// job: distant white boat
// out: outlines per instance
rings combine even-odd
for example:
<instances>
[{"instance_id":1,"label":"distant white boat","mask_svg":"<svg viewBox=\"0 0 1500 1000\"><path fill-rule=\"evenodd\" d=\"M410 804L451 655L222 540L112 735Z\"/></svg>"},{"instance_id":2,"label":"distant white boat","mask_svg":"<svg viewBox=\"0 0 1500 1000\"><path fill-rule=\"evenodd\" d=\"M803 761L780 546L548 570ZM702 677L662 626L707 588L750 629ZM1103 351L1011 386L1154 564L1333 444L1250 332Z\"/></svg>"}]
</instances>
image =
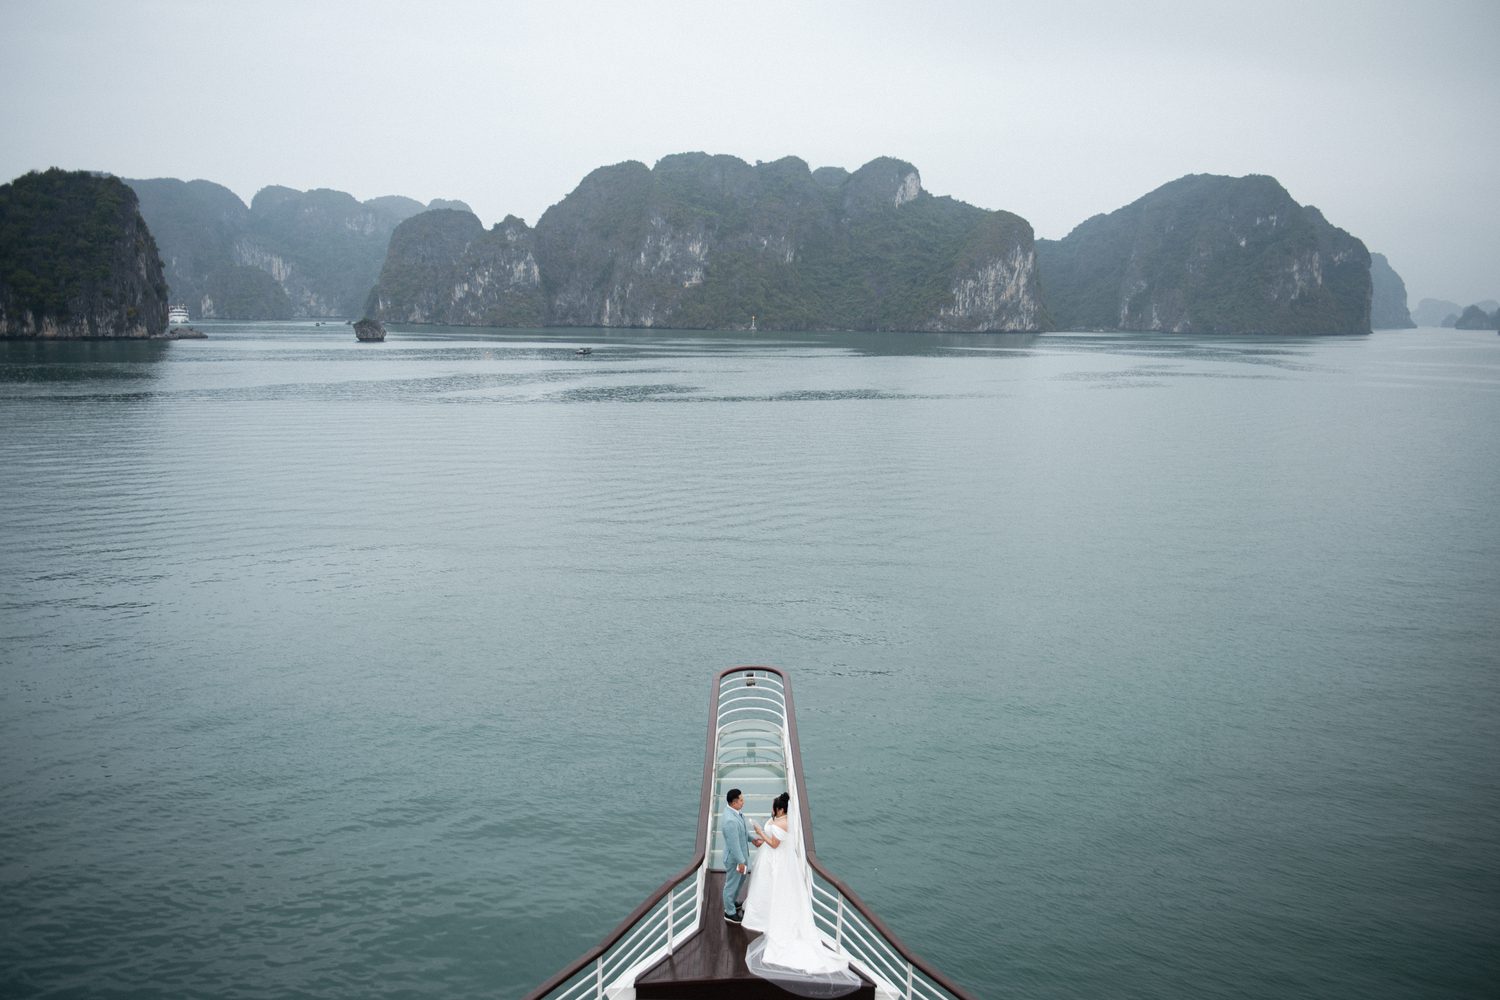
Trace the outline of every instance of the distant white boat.
<instances>
[{"instance_id":1,"label":"distant white boat","mask_svg":"<svg viewBox=\"0 0 1500 1000\"><path fill-rule=\"evenodd\" d=\"M190 318L186 307L181 305L174 305L169 306L168 319L168 325L184 325L188 323Z\"/></svg>"}]
</instances>

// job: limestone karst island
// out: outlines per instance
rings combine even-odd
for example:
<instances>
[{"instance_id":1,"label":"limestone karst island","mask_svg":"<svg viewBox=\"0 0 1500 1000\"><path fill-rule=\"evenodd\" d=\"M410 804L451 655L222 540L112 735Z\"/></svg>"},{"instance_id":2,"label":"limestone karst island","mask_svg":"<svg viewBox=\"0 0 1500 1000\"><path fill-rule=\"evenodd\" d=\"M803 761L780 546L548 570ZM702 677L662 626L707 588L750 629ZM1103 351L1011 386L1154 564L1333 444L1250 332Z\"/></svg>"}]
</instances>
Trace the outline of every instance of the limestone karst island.
<instances>
[{"instance_id":1,"label":"limestone karst island","mask_svg":"<svg viewBox=\"0 0 1500 1000\"><path fill-rule=\"evenodd\" d=\"M156 243L140 214L135 193L117 178L54 169L24 176L0 188L0 336L44 338L146 338L166 333L168 317L168 287Z\"/></svg>"},{"instance_id":2,"label":"limestone karst island","mask_svg":"<svg viewBox=\"0 0 1500 1000\"><path fill-rule=\"evenodd\" d=\"M232 191L206 180L134 180L50 169L0 185L0 336L40 338L150 337L166 335L168 303L182 304L194 319L367 318L381 323L490 326L952 332L1107 330L1219 334L1352 334L1413 325L1402 280L1383 258L1311 207L1299 205L1273 177L1186 175L1111 213L1088 219L1061 240L1036 240L1027 219L1010 211L984 209L925 191L915 166L887 156L853 170L811 167L795 157L754 165L731 156L686 153L598 168L532 226L512 215L486 229L462 201L385 197L362 202L340 191L265 187L247 206ZM1452 323L1493 328L1491 314L1476 306Z\"/></svg>"}]
</instances>

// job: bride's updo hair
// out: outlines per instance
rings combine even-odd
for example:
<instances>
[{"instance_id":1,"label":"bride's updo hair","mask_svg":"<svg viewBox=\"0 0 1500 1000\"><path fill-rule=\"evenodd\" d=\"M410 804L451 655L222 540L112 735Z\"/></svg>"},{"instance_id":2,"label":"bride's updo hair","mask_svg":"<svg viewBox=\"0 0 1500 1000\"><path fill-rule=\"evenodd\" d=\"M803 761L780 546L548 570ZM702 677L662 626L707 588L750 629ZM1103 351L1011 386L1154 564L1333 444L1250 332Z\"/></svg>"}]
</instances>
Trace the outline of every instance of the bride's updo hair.
<instances>
[{"instance_id":1,"label":"bride's updo hair","mask_svg":"<svg viewBox=\"0 0 1500 1000\"><path fill-rule=\"evenodd\" d=\"M784 792L773 800L773 816L787 813L789 807L790 797L789 792Z\"/></svg>"}]
</instances>

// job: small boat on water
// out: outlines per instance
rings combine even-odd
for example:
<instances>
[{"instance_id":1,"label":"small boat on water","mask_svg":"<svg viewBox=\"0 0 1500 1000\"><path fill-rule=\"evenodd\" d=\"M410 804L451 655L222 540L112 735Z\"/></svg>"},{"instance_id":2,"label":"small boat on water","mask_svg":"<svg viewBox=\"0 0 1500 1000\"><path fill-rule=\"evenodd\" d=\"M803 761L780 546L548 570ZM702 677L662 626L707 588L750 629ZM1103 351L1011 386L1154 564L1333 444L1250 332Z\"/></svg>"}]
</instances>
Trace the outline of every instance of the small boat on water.
<instances>
[{"instance_id":1,"label":"small boat on water","mask_svg":"<svg viewBox=\"0 0 1500 1000\"><path fill-rule=\"evenodd\" d=\"M168 313L168 322L169 326L180 326L188 324L190 320L189 314L187 308L183 305L170 305Z\"/></svg>"},{"instance_id":2,"label":"small boat on water","mask_svg":"<svg viewBox=\"0 0 1500 1000\"><path fill-rule=\"evenodd\" d=\"M528 1000L659 1000L712 997L716 1000L783 1000L791 995L779 986L748 971L744 954L754 932L723 920L721 898L725 868L719 822L728 789L742 789L746 815L768 816L773 797L790 789L800 822L804 855L811 873L814 921L825 946L843 956L862 982L856 991L845 995L863 1000L973 1000L968 994L914 955L845 884L829 872L816 857L789 676L777 667L747 666L723 670L713 679L709 703L709 724L694 856L687 866L661 886L599 944L524 998Z\"/></svg>"},{"instance_id":3,"label":"small boat on water","mask_svg":"<svg viewBox=\"0 0 1500 1000\"><path fill-rule=\"evenodd\" d=\"M579 347L575 352L575 355L582 356L592 355L592 347Z\"/></svg>"}]
</instances>

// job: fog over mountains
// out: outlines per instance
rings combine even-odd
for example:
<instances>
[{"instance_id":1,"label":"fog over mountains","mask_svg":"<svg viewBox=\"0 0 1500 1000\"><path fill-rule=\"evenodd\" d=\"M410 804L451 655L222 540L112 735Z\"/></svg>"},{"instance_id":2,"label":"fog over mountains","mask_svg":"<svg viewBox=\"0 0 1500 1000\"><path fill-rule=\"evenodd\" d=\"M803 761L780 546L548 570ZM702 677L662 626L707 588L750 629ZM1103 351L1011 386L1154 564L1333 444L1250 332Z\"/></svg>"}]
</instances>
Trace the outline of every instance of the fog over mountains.
<instances>
[{"instance_id":1,"label":"fog over mountains","mask_svg":"<svg viewBox=\"0 0 1500 1000\"><path fill-rule=\"evenodd\" d=\"M1059 240L1084 218L1110 212L1189 172L1272 175L1295 197L1389 258L1412 293L1467 304L1494 297L1493 221L1500 213L1494 166L1500 138L1486 125L1500 101L1500 77L1477 47L1500 34L1500 3L1474 0L1421 5L1391 0L1348 0L1122 4L1091 0L1022 5L946 0L927 5L705 5L673 0L616 6L567 2L523 5L500 16L475 0L413 6L394 3L237 5L168 2L91 5L85 17L69 3L7 6L6 143L0 146L0 181L54 165L139 178L206 178L235 192L247 207L266 183L350 191L361 204L376 195L464 197L487 226L511 214L532 225L578 181L599 166L697 148L770 163L788 154L850 169L886 154L917 164L928 191L1023 216L1039 238ZM142 73L120 74L120 53L166 53ZM687 79L680 61L642 58L663 47L704 56ZM359 55L342 73L325 61L332 51ZM128 109L150 109L149 137Z\"/></svg>"},{"instance_id":2,"label":"fog over mountains","mask_svg":"<svg viewBox=\"0 0 1500 1000\"><path fill-rule=\"evenodd\" d=\"M106 304L140 297L139 283L122 263L118 276L96 248L131 243L164 277L154 280L197 319L355 318L362 315L388 323L523 327L622 327L721 330L850 330L936 332L1111 330L1204 334L1345 335L1424 324L1488 330L1500 322L1494 301L1468 305L1428 300L1409 312L1404 283L1388 261L1266 176L1190 175L1164 185L1117 210L1088 219L1060 240L1037 240L1020 214L982 209L926 191L914 164L883 156L855 170L810 167L797 157L753 165L732 156L688 153L665 157L652 168L633 160L594 170L532 227L513 215L486 230L464 202L386 196L360 202L345 192L266 187L247 204L212 181L163 179L119 181L101 173L48 171L48 183L68 192L75 210L106 221L87 242L57 240L55 226L22 230L20 219L47 219L52 196L35 173L3 187L11 200L0 230L1 285L10 336L138 336L158 324L120 324ZM99 308L86 307L77 290L87 274ZM123 213L111 189L128 194Z\"/></svg>"},{"instance_id":3,"label":"fog over mountains","mask_svg":"<svg viewBox=\"0 0 1500 1000\"><path fill-rule=\"evenodd\" d=\"M733 157L691 153L665 157L653 167L631 161L595 170L532 227L512 215L486 230L463 202L386 197L359 201L344 192L265 187L246 205L228 189L208 181L132 180L144 216L159 244L173 300L184 302L196 318L376 317L386 322L513 326L626 326L720 329L765 329L978 330L1116 329L1191 332L1345 333L1410 324L1401 278L1353 236L1294 200L1274 178L1194 175L1171 182L1113 213L1087 220L1061 241L1035 241L1027 221L1017 213L985 210L925 191L916 166L887 156L856 169L812 168L796 157L753 165Z\"/></svg>"},{"instance_id":4,"label":"fog over mountains","mask_svg":"<svg viewBox=\"0 0 1500 1000\"><path fill-rule=\"evenodd\" d=\"M195 319L283 319L295 317L350 317L358 314L381 268L392 231L402 220L433 208L468 210L462 201L435 201L426 206L408 197L388 196L360 202L345 192L324 189L302 192L279 186L263 187L248 206L229 189L206 180L134 179L125 181L139 197L141 211L159 247L173 301L187 306Z\"/></svg>"},{"instance_id":5,"label":"fog over mountains","mask_svg":"<svg viewBox=\"0 0 1500 1000\"><path fill-rule=\"evenodd\" d=\"M720 330L1041 331L1061 329L1253 334L1346 334L1413 325L1402 280L1384 259L1312 207L1299 205L1273 177L1192 175L1171 182L1113 212L1087 220L1062 239L1036 241L1027 220L1012 212L986 210L927 192L914 165L885 156L856 169L812 168L796 157L754 165L730 156L689 153L665 157L653 167L630 161L595 170L532 227L513 215L487 230L463 202L386 196L361 202L344 192L266 187L247 205L226 188L204 180L129 180L160 257L171 298L198 319L373 318L386 322L515 327L643 327ZM1443 303L1443 324L1483 328L1494 309ZM11 282L39 302L29 270L19 264ZM1417 323L1439 308L1424 301Z\"/></svg>"}]
</instances>

